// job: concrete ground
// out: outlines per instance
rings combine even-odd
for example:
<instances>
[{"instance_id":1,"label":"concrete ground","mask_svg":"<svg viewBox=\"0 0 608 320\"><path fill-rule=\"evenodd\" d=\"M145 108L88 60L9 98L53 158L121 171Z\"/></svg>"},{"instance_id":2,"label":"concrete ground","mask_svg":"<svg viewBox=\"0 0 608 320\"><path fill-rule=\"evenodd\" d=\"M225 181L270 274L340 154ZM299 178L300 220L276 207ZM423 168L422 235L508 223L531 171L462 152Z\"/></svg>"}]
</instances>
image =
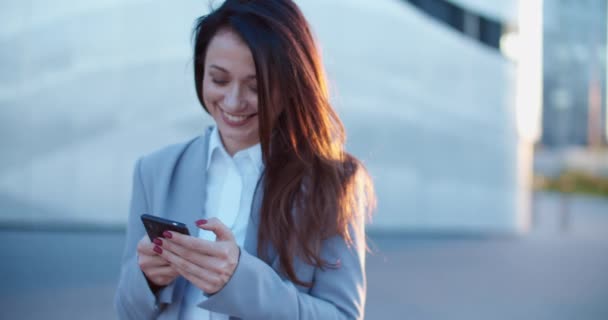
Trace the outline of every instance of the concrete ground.
<instances>
[{"instance_id":1,"label":"concrete ground","mask_svg":"<svg viewBox=\"0 0 608 320\"><path fill-rule=\"evenodd\" d=\"M567 219L560 219L560 197L552 194L537 194L535 229L525 236L418 234L390 235L371 235L373 251L368 258L368 286L367 319L568 319L597 320L608 319L608 199L577 197L569 199L570 214ZM63 230L45 231L41 230L0 230L0 243L6 244L1 254L3 283L0 287L0 319L115 319L112 300L119 269L119 262L124 236L118 231L83 231Z\"/></svg>"}]
</instances>

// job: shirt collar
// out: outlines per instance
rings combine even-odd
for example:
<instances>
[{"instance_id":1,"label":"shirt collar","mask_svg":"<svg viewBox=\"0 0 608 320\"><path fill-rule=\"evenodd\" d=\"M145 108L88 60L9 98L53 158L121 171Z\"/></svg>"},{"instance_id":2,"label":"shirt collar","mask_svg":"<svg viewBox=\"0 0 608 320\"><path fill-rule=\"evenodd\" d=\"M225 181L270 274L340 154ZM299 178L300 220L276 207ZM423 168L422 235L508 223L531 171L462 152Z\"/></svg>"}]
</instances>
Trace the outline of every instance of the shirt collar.
<instances>
[{"instance_id":1,"label":"shirt collar","mask_svg":"<svg viewBox=\"0 0 608 320\"><path fill-rule=\"evenodd\" d=\"M212 160L213 153L216 151L223 151L223 146L219 137L219 133L217 127L215 126L211 132L210 137L208 149L207 156L206 170L208 170Z\"/></svg>"},{"instance_id":2,"label":"shirt collar","mask_svg":"<svg viewBox=\"0 0 608 320\"><path fill-rule=\"evenodd\" d=\"M220 138L218 127L214 126L210 136L209 147L207 155L207 159L206 170L208 170L211 162L214 152L222 152L226 157L230 157L229 156ZM262 171L264 166L262 159L261 144L257 142L257 144L237 152L236 156L237 155L244 153L250 158L258 172L258 174Z\"/></svg>"},{"instance_id":3,"label":"shirt collar","mask_svg":"<svg viewBox=\"0 0 608 320\"><path fill-rule=\"evenodd\" d=\"M254 145L244 150L244 151L248 152L249 156L253 163L256 169L258 174L260 174L263 169L264 165L263 163L262 156L261 144L259 143L258 143Z\"/></svg>"}]
</instances>

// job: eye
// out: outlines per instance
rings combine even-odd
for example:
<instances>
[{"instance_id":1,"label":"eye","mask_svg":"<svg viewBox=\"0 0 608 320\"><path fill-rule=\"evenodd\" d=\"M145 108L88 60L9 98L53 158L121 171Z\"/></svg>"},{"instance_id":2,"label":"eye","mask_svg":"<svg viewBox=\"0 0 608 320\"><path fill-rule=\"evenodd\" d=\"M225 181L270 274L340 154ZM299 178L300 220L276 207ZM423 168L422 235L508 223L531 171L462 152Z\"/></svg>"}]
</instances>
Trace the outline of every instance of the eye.
<instances>
[{"instance_id":1,"label":"eye","mask_svg":"<svg viewBox=\"0 0 608 320\"><path fill-rule=\"evenodd\" d=\"M249 88L253 93L257 93L257 86L255 85L251 85L253 86L249 86Z\"/></svg>"},{"instance_id":2,"label":"eye","mask_svg":"<svg viewBox=\"0 0 608 320\"><path fill-rule=\"evenodd\" d=\"M225 80L213 79L212 78L212 82L215 84L222 86L223 85L225 85L229 82Z\"/></svg>"}]
</instances>

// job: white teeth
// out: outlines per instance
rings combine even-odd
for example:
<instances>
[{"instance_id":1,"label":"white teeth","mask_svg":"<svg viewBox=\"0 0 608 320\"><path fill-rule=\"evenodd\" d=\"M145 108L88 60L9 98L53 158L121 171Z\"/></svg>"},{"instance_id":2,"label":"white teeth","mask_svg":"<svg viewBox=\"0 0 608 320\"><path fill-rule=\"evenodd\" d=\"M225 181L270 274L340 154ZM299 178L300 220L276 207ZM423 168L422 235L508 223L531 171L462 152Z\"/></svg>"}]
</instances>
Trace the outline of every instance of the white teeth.
<instances>
[{"instance_id":1,"label":"white teeth","mask_svg":"<svg viewBox=\"0 0 608 320\"><path fill-rule=\"evenodd\" d=\"M239 122L243 121L249 117L247 116L236 116L226 113L228 112L223 112L227 119L233 122Z\"/></svg>"}]
</instances>

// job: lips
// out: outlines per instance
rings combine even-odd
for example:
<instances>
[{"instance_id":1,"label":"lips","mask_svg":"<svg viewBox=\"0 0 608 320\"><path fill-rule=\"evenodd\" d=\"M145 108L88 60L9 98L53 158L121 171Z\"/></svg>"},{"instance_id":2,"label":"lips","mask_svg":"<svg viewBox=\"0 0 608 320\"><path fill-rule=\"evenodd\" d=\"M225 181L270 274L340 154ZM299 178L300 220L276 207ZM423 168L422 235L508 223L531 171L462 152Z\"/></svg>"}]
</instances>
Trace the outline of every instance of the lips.
<instances>
[{"instance_id":1,"label":"lips","mask_svg":"<svg viewBox=\"0 0 608 320\"><path fill-rule=\"evenodd\" d=\"M244 125L248 123L253 117L257 115L257 113L252 114L248 115L238 115L232 114L220 109L221 111L223 121L230 126L235 127Z\"/></svg>"},{"instance_id":2,"label":"lips","mask_svg":"<svg viewBox=\"0 0 608 320\"><path fill-rule=\"evenodd\" d=\"M236 122L240 122L246 120L251 115L239 116L233 115L223 111L224 115L225 116L230 120Z\"/></svg>"}]
</instances>

